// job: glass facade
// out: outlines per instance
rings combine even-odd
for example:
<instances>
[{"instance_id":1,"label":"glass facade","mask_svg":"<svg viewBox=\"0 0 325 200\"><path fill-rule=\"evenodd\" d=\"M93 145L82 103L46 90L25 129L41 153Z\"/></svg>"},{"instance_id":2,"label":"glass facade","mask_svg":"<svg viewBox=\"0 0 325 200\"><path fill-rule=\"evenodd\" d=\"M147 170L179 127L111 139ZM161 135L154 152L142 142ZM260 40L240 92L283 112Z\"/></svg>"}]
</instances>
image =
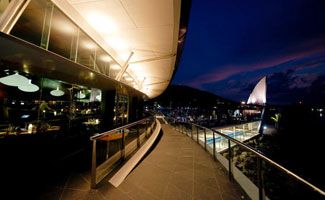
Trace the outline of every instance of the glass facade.
<instances>
[{"instance_id":1,"label":"glass facade","mask_svg":"<svg viewBox=\"0 0 325 200\"><path fill-rule=\"evenodd\" d=\"M100 47L83 31L75 24L51 2L46 0L31 0L31 1L23 13L10 32L10 34L24 40L64 57L105 75L115 79L117 74L121 70L121 66L105 51Z\"/></svg>"},{"instance_id":2,"label":"glass facade","mask_svg":"<svg viewBox=\"0 0 325 200\"><path fill-rule=\"evenodd\" d=\"M114 125L118 126L123 125L128 123L129 100L127 95L119 94L117 93L115 97L114 117Z\"/></svg>"},{"instance_id":3,"label":"glass facade","mask_svg":"<svg viewBox=\"0 0 325 200\"><path fill-rule=\"evenodd\" d=\"M19 77L26 81L20 87L7 85L2 81L0 81L0 135L3 137L12 135L31 134L38 134L50 132L57 134L69 134L90 133L99 132L101 127L99 125L102 120L105 107L101 99L102 91L98 89L51 79L47 77L35 75L12 69L8 66L0 66L8 70L0 71L0 80L5 80L7 76ZM121 66L103 49L91 38L73 22L57 7L51 1L45 0L31 0L30 2L11 30L10 34L21 39L47 50L88 68L115 79L121 70ZM110 127L123 125L129 122L129 97L126 92L117 92L113 101L114 107L112 123ZM131 75L125 72L120 81L135 87L135 82ZM1 14L11 1L1 0L0 7Z\"/></svg>"},{"instance_id":4,"label":"glass facade","mask_svg":"<svg viewBox=\"0 0 325 200\"><path fill-rule=\"evenodd\" d=\"M12 0L0 0L0 16L1 18L2 14L8 6L11 1Z\"/></svg>"},{"instance_id":5,"label":"glass facade","mask_svg":"<svg viewBox=\"0 0 325 200\"><path fill-rule=\"evenodd\" d=\"M50 134L54 136L61 135L90 134L96 133L100 131L100 123L102 119L101 101L102 91L95 88L91 88L79 85L67 83L59 80L55 80L31 75L23 72L19 72L8 69L0 72L0 136L3 137L16 135L35 134ZM18 84L12 85L11 79Z\"/></svg>"}]
</instances>

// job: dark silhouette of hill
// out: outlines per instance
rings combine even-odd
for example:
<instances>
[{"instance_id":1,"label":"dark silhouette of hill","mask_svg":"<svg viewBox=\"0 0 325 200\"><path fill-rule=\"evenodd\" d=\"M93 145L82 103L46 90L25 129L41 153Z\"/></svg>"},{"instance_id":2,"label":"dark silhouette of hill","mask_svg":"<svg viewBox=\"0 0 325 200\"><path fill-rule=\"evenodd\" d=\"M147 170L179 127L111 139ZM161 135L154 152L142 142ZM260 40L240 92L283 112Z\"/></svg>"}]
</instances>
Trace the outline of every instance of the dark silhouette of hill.
<instances>
[{"instance_id":1,"label":"dark silhouette of hill","mask_svg":"<svg viewBox=\"0 0 325 200\"><path fill-rule=\"evenodd\" d=\"M239 103L221 97L209 92L200 90L186 86L182 85L169 85L163 94L158 97L153 99L152 102L158 102L160 106L167 107L194 107L203 108L224 107L238 107Z\"/></svg>"}]
</instances>

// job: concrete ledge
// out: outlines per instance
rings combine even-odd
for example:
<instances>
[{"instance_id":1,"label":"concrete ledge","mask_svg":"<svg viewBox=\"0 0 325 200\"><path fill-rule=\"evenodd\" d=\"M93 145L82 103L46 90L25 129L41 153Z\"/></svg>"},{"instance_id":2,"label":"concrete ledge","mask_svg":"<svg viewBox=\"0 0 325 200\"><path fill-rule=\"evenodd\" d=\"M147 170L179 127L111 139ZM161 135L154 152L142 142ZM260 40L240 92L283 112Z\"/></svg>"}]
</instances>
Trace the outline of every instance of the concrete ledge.
<instances>
[{"instance_id":1,"label":"concrete ledge","mask_svg":"<svg viewBox=\"0 0 325 200\"><path fill-rule=\"evenodd\" d=\"M118 187L143 157L154 143L158 136L161 129L161 125L159 121L156 118L156 127L155 129L148 140L145 142L143 146L141 146L139 150L125 163L109 181L113 186Z\"/></svg>"}]
</instances>

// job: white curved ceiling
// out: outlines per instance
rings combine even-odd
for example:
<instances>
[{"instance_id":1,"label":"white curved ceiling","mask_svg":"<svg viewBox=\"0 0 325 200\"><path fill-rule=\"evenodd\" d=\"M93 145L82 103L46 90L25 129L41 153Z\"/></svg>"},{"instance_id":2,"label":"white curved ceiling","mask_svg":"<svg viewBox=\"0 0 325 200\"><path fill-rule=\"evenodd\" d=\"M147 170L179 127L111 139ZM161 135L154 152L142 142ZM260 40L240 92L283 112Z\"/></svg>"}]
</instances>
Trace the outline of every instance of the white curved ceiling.
<instances>
[{"instance_id":1,"label":"white curved ceiling","mask_svg":"<svg viewBox=\"0 0 325 200\"><path fill-rule=\"evenodd\" d=\"M180 13L180 0L67 0L90 25L98 34L101 38L100 41L104 41L109 48L105 48L119 63L123 67L132 51L133 53L129 61L126 72L132 76L136 81L138 86L136 88L147 94L151 98L158 96L166 89L171 79L175 65L178 37Z\"/></svg>"}]
</instances>

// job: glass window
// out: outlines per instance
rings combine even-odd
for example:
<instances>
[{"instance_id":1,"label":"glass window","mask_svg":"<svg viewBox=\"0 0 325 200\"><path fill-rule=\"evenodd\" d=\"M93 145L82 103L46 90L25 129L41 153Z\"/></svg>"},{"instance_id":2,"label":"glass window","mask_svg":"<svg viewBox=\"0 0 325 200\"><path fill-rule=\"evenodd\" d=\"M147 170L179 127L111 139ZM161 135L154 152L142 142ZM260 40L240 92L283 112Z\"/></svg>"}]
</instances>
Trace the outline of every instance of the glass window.
<instances>
[{"instance_id":1,"label":"glass window","mask_svg":"<svg viewBox=\"0 0 325 200\"><path fill-rule=\"evenodd\" d=\"M102 120L101 101L101 90L68 83L62 81L39 77L29 74L8 69L4 70L0 70L0 138L10 136L15 136L27 134L43 134L55 136L59 135L72 135L85 134L89 135L100 131L100 121Z\"/></svg>"},{"instance_id":2,"label":"glass window","mask_svg":"<svg viewBox=\"0 0 325 200\"><path fill-rule=\"evenodd\" d=\"M105 50L99 49L96 54L96 66L99 71L100 72L108 76L109 76L109 69L110 63L113 63L113 59L104 51Z\"/></svg>"},{"instance_id":3,"label":"glass window","mask_svg":"<svg viewBox=\"0 0 325 200\"><path fill-rule=\"evenodd\" d=\"M95 69L94 63L96 62L96 52L98 49L98 47L84 32L80 31L79 35L78 50L77 57L77 61L78 63L93 69Z\"/></svg>"},{"instance_id":4,"label":"glass window","mask_svg":"<svg viewBox=\"0 0 325 200\"><path fill-rule=\"evenodd\" d=\"M54 8L53 13L51 29L48 50L63 56L69 59L70 59L74 60L76 52L76 46L78 34L78 30L77 26L70 21L63 13L56 8Z\"/></svg>"},{"instance_id":5,"label":"glass window","mask_svg":"<svg viewBox=\"0 0 325 200\"><path fill-rule=\"evenodd\" d=\"M16 23L10 33L10 34L39 46L40 46L42 35L43 24L46 10L47 6L51 6L53 4L40 0L32 0L29 4L26 9L22 15Z\"/></svg>"},{"instance_id":6,"label":"glass window","mask_svg":"<svg viewBox=\"0 0 325 200\"><path fill-rule=\"evenodd\" d=\"M0 0L0 18L1 16L11 1L12 0Z\"/></svg>"}]
</instances>

